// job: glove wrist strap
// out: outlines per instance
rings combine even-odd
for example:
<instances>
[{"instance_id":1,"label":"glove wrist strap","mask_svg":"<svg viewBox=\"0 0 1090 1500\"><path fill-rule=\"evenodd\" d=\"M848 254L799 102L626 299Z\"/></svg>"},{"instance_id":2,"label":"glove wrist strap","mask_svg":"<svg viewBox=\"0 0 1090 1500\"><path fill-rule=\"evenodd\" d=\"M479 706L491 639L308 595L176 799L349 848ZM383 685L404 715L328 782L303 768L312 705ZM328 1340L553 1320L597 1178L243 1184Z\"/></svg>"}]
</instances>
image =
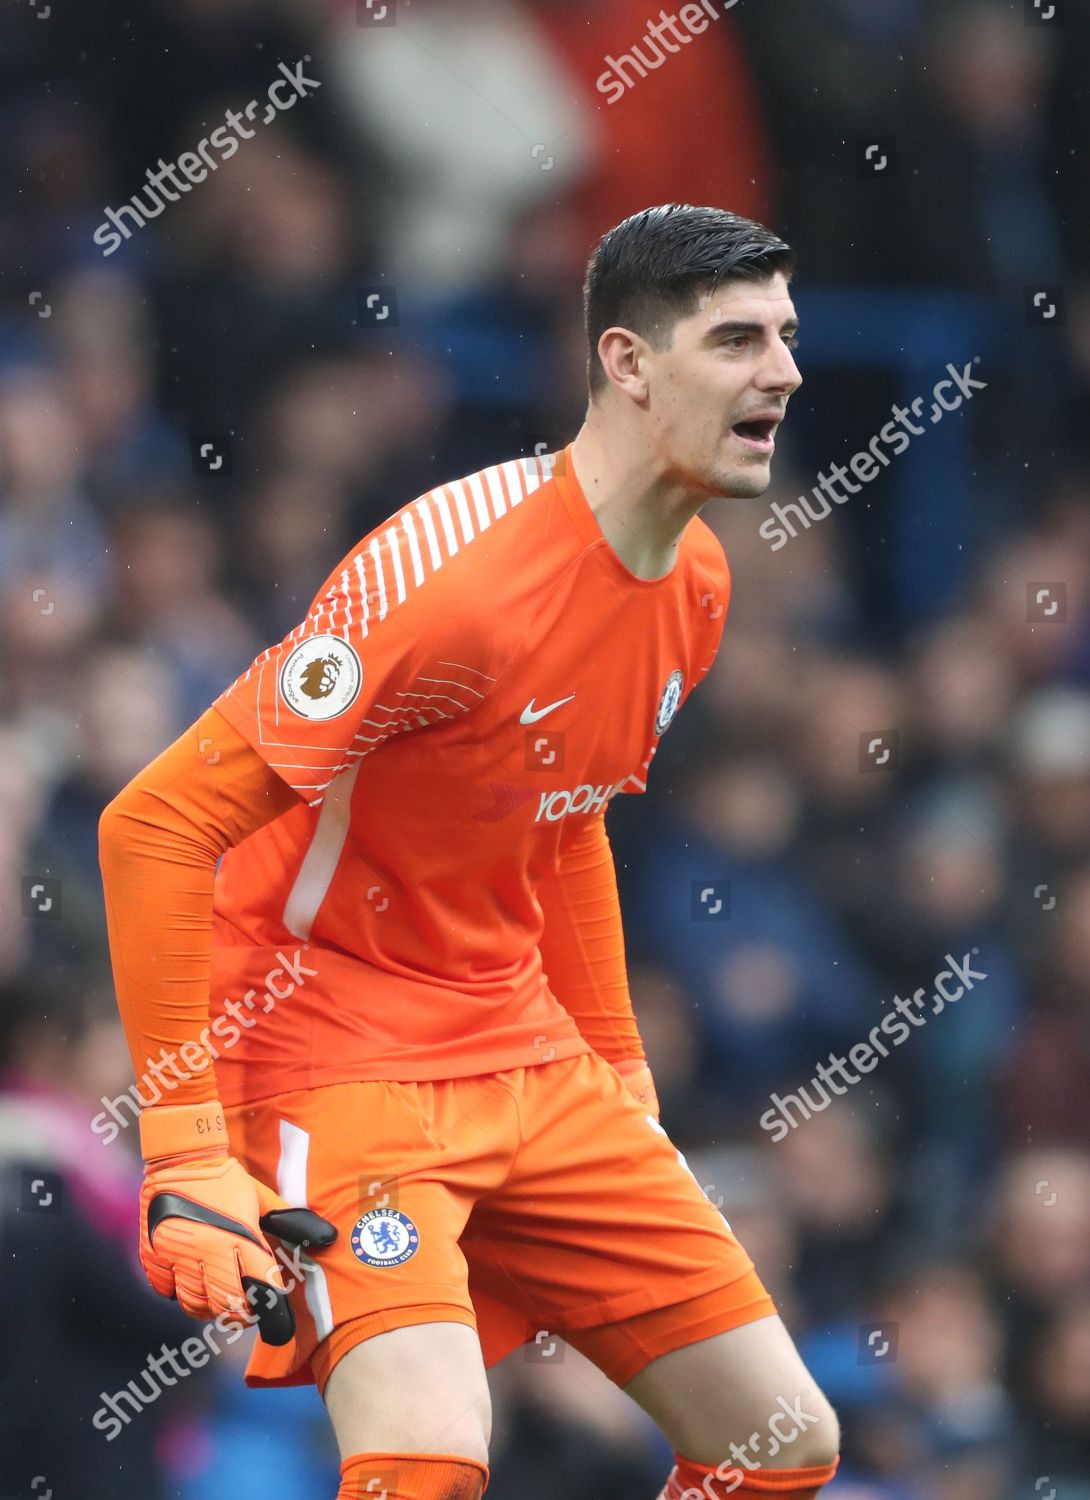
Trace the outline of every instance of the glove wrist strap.
<instances>
[{"instance_id":1,"label":"glove wrist strap","mask_svg":"<svg viewBox=\"0 0 1090 1500\"><path fill-rule=\"evenodd\" d=\"M142 1154L146 1162L168 1157L195 1153L213 1154L217 1151L228 1152L229 1140L222 1106L217 1099L201 1104L160 1105L140 1112L139 1125Z\"/></svg>"}]
</instances>

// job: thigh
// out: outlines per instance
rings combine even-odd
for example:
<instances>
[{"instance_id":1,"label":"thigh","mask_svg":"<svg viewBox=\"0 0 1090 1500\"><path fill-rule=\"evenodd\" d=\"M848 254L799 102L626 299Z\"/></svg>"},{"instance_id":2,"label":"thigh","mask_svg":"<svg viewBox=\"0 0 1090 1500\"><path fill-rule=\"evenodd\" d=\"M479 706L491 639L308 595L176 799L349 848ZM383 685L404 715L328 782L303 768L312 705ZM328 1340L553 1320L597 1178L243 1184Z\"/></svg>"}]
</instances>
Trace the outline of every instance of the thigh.
<instances>
[{"instance_id":1,"label":"thigh","mask_svg":"<svg viewBox=\"0 0 1090 1500\"><path fill-rule=\"evenodd\" d=\"M490 1431L490 1408L487 1381L479 1343L474 1330L451 1322L396 1328L354 1346L334 1367L323 1394L335 1431L342 1459L355 1454L444 1453L487 1462ZM372 1478L384 1479L379 1471ZM376 1483L378 1494L385 1488Z\"/></svg>"},{"instance_id":2,"label":"thigh","mask_svg":"<svg viewBox=\"0 0 1090 1500\"><path fill-rule=\"evenodd\" d=\"M585 1352L619 1384L672 1343L661 1340L638 1353L620 1336L595 1340L592 1331L697 1297L714 1289L730 1288L737 1323L775 1311L743 1248L656 1121L635 1102L613 1068L592 1054L527 1069L521 1096L522 1142L513 1170L500 1190L480 1200L462 1237L486 1360L490 1364L521 1343L556 1333Z\"/></svg>"},{"instance_id":3,"label":"thigh","mask_svg":"<svg viewBox=\"0 0 1090 1500\"><path fill-rule=\"evenodd\" d=\"M748 1467L803 1468L830 1463L838 1450L838 1431L833 1411L806 1367L779 1316L769 1316L666 1352L649 1364L624 1387L664 1432L676 1451L697 1462L715 1465L731 1457Z\"/></svg>"}]
</instances>

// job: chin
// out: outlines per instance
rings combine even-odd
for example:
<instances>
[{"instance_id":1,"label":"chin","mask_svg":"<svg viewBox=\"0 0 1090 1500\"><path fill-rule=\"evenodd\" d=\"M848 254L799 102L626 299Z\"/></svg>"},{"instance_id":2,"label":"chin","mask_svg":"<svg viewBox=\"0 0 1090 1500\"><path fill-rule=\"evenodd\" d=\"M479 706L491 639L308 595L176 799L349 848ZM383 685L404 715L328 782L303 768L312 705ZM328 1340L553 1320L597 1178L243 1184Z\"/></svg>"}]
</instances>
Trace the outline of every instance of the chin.
<instances>
[{"instance_id":1,"label":"chin","mask_svg":"<svg viewBox=\"0 0 1090 1500\"><path fill-rule=\"evenodd\" d=\"M723 498L755 498L765 494L771 483L770 467L766 464L760 466L754 465L743 468L734 468L718 473L714 479L715 490Z\"/></svg>"}]
</instances>

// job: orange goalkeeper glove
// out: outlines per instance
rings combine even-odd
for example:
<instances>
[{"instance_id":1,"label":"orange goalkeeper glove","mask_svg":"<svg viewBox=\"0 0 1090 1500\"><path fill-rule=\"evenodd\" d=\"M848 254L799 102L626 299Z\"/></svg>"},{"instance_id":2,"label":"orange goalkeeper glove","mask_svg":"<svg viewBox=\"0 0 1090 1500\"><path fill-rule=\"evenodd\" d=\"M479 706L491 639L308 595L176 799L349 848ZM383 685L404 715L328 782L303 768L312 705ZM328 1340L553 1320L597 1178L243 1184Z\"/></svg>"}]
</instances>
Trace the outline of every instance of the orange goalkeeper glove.
<instances>
[{"instance_id":1,"label":"orange goalkeeper glove","mask_svg":"<svg viewBox=\"0 0 1090 1500\"><path fill-rule=\"evenodd\" d=\"M201 1105L162 1105L143 1112L140 1118L141 1147L145 1160L145 1177L141 1195L140 1259L151 1286L162 1295L177 1299L187 1313L202 1320L232 1313L237 1322L256 1321L263 1341L279 1347L294 1336L294 1319L281 1273L262 1231L294 1247L326 1248L336 1239L336 1227L309 1209L292 1208L228 1154L228 1135L220 1104L214 1102Z\"/></svg>"},{"instance_id":2,"label":"orange goalkeeper glove","mask_svg":"<svg viewBox=\"0 0 1090 1500\"><path fill-rule=\"evenodd\" d=\"M628 1089L642 1106L658 1120L660 1112L659 1103L653 1077L649 1067L644 1059L626 1059L613 1065L623 1079Z\"/></svg>"}]
</instances>

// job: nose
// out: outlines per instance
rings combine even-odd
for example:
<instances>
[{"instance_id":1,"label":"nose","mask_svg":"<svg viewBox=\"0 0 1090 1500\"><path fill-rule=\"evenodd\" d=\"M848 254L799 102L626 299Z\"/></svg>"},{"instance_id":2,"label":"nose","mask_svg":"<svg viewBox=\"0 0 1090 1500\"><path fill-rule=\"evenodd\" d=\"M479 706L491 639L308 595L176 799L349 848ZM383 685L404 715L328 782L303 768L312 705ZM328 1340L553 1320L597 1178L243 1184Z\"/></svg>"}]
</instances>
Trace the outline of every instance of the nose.
<instances>
[{"instance_id":1,"label":"nose","mask_svg":"<svg viewBox=\"0 0 1090 1500\"><path fill-rule=\"evenodd\" d=\"M801 384L803 378L794 359L791 351L782 340L776 339L767 359L763 363L756 383L760 389L767 391L778 391L790 396Z\"/></svg>"}]
</instances>

